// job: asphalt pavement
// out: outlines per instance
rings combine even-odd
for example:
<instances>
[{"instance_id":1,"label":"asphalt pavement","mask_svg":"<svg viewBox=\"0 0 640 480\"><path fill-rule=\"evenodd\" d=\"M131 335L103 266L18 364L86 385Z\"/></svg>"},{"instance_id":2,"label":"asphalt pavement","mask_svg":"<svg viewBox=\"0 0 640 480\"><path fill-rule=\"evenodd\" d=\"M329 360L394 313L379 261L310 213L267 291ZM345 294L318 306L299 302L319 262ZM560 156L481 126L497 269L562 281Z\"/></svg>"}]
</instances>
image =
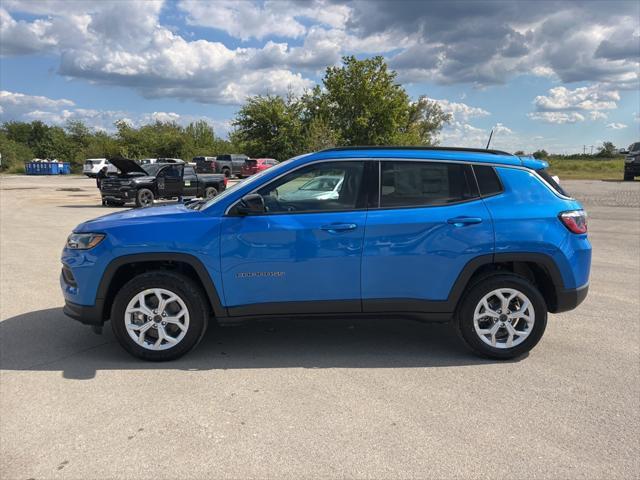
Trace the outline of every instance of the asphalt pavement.
<instances>
[{"instance_id":1,"label":"asphalt pavement","mask_svg":"<svg viewBox=\"0 0 640 480\"><path fill-rule=\"evenodd\" d=\"M144 363L125 354L107 327L101 337L61 314L63 301L58 284L60 251L69 232L77 223L118 209L101 207L94 181L80 177L1 176L0 187L0 479L179 478L554 478L625 479L640 478L640 182L567 181L562 184L586 206L594 251L590 295L576 311L551 316L542 342L525 358L505 363L479 359L466 351L448 326L422 324L406 320L281 320L210 329L196 351L173 363Z\"/></svg>"}]
</instances>

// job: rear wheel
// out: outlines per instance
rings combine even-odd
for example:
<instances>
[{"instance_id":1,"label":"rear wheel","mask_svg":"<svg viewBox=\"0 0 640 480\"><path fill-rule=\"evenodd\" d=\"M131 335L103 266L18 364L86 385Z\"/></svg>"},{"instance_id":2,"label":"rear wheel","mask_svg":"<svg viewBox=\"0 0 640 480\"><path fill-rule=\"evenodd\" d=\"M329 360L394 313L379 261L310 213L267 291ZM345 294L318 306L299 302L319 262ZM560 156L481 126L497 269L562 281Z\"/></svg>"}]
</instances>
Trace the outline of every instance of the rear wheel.
<instances>
[{"instance_id":1,"label":"rear wheel","mask_svg":"<svg viewBox=\"0 0 640 480\"><path fill-rule=\"evenodd\" d=\"M202 290L188 277L171 272L156 271L142 274L129 281L117 294L111 311L111 322L113 331L120 344L131 354L142 359L156 361L173 360L185 354L197 345L203 336L207 325L208 310Z\"/></svg>"},{"instance_id":2,"label":"rear wheel","mask_svg":"<svg viewBox=\"0 0 640 480\"><path fill-rule=\"evenodd\" d=\"M230 178L231 174L231 172L229 168L223 168L222 173L226 176L224 177Z\"/></svg>"},{"instance_id":3,"label":"rear wheel","mask_svg":"<svg viewBox=\"0 0 640 480\"><path fill-rule=\"evenodd\" d=\"M207 187L205 190L205 198L208 199L212 198L218 195L218 192L216 188L214 187Z\"/></svg>"},{"instance_id":4,"label":"rear wheel","mask_svg":"<svg viewBox=\"0 0 640 480\"><path fill-rule=\"evenodd\" d=\"M154 194L150 189L142 188L136 192L136 207L148 207L153 205L154 199Z\"/></svg>"},{"instance_id":5,"label":"rear wheel","mask_svg":"<svg viewBox=\"0 0 640 480\"><path fill-rule=\"evenodd\" d=\"M460 335L467 347L479 355L495 359L510 359L520 356L529 351L540 341L546 327L547 317L547 308L544 299L536 287L524 278L509 274L499 274L487 278L475 284L465 296L457 314L457 324Z\"/></svg>"}]
</instances>

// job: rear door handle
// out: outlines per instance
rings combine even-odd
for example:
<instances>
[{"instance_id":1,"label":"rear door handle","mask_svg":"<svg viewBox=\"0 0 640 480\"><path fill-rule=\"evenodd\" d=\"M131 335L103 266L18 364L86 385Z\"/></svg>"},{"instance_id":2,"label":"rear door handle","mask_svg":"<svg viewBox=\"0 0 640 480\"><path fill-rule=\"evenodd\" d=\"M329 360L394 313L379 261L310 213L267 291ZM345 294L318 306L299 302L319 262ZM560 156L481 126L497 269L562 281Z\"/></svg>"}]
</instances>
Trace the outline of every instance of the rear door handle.
<instances>
[{"instance_id":1,"label":"rear door handle","mask_svg":"<svg viewBox=\"0 0 640 480\"><path fill-rule=\"evenodd\" d=\"M330 233L337 233L339 232L353 230L357 228L357 224L349 223L332 223L334 224L322 225L321 229Z\"/></svg>"},{"instance_id":2,"label":"rear door handle","mask_svg":"<svg viewBox=\"0 0 640 480\"><path fill-rule=\"evenodd\" d=\"M478 224L482 222L482 219L478 217L457 217L453 218L447 219L447 223L453 225L457 227L461 227L467 225Z\"/></svg>"}]
</instances>

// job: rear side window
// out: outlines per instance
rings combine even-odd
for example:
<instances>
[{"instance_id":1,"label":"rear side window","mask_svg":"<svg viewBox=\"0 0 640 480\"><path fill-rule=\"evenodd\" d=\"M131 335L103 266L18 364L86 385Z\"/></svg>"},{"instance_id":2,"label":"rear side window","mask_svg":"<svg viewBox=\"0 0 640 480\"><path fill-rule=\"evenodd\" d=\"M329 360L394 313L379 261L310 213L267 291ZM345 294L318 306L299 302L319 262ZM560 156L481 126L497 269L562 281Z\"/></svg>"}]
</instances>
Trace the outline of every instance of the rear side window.
<instances>
[{"instance_id":1,"label":"rear side window","mask_svg":"<svg viewBox=\"0 0 640 480\"><path fill-rule=\"evenodd\" d=\"M474 165L474 170L480 191L482 196L491 196L502 192L503 188L499 178L494 168L490 166L482 165Z\"/></svg>"},{"instance_id":2,"label":"rear side window","mask_svg":"<svg viewBox=\"0 0 640 480\"><path fill-rule=\"evenodd\" d=\"M380 207L404 207L444 205L469 200L478 196L473 180L471 168L467 165L447 163L387 161L381 163L381 178Z\"/></svg>"},{"instance_id":3,"label":"rear side window","mask_svg":"<svg viewBox=\"0 0 640 480\"><path fill-rule=\"evenodd\" d=\"M552 176L547 169L540 169L535 171L558 193L564 196L570 196L560 185Z\"/></svg>"}]
</instances>

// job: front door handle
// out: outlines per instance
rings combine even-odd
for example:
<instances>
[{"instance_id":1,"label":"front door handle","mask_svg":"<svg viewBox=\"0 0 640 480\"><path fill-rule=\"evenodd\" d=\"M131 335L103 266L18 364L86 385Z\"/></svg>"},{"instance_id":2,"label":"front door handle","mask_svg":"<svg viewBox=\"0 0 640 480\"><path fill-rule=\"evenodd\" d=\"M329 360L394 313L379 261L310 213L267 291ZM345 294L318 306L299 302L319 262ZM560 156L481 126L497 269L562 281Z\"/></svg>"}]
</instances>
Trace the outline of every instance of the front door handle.
<instances>
[{"instance_id":1,"label":"front door handle","mask_svg":"<svg viewBox=\"0 0 640 480\"><path fill-rule=\"evenodd\" d=\"M332 223L334 224L322 225L321 229L330 233L337 233L339 232L353 230L357 228L357 224L349 223Z\"/></svg>"},{"instance_id":2,"label":"front door handle","mask_svg":"<svg viewBox=\"0 0 640 480\"><path fill-rule=\"evenodd\" d=\"M453 218L447 219L447 223L459 227L465 226L467 225L478 224L482 222L482 219L478 217L457 217Z\"/></svg>"}]
</instances>

